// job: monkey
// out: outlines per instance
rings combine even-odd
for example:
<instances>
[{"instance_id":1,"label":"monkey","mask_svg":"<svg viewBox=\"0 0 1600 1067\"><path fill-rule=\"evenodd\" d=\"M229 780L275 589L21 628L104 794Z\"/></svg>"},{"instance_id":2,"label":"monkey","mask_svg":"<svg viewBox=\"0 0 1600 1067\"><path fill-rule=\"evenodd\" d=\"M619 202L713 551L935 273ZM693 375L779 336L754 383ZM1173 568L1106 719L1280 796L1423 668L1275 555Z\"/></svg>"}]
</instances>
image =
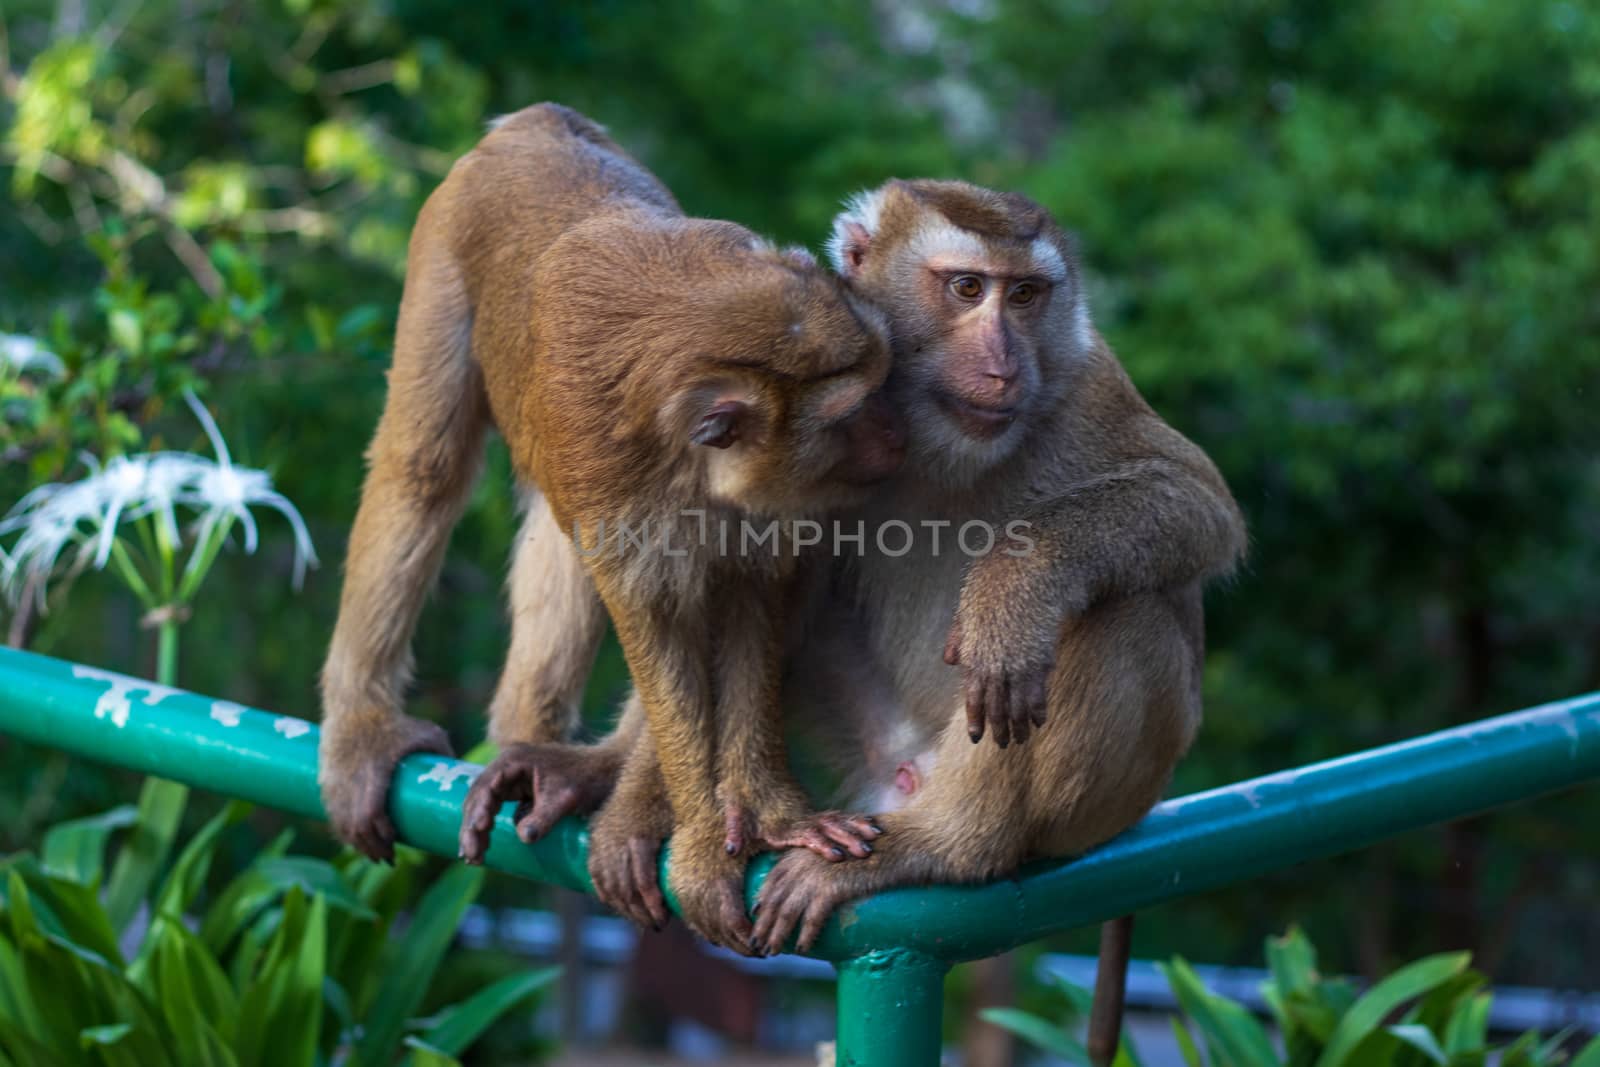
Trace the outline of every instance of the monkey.
<instances>
[{"instance_id":1,"label":"monkey","mask_svg":"<svg viewBox=\"0 0 1600 1067\"><path fill-rule=\"evenodd\" d=\"M784 851L760 888L752 951L776 953L794 936L801 952L812 946L829 914L847 901L901 885L981 882L1013 872L1028 858L1073 856L1116 835L1155 804L1199 726L1204 645L1202 586L1231 572L1247 547L1243 515L1210 458L1151 410L1092 323L1074 243L1043 208L1027 198L957 182L895 181L855 198L835 221L829 254L849 287L888 316L895 359L886 390L905 417L907 455L901 470L851 515L865 522L1026 524L1032 551L966 556L932 551L926 538L904 555L870 551L824 561L787 653L781 700L790 730L832 758L844 781L842 806L875 811L884 834L868 858L836 866L805 850ZM657 821L628 838L613 827L624 805L641 818L662 807L647 788L661 746L639 743L623 758L624 774L642 787L626 806L614 795L596 818L591 859L611 872L602 897L623 913L660 922L655 866L631 858L654 849L672 828ZM614 737L639 736L626 711Z\"/></svg>"},{"instance_id":2,"label":"monkey","mask_svg":"<svg viewBox=\"0 0 1600 1067\"><path fill-rule=\"evenodd\" d=\"M834 908L865 895L908 884L981 882L1014 872L1026 859L1078 855L1130 826L1156 803L1199 727L1204 646L1202 586L1232 572L1247 546L1243 515L1210 458L1151 410L1093 324L1074 243L1044 208L1028 198L955 181L895 181L854 198L835 221L828 254L851 288L887 315L896 353L888 392L907 420L907 459L898 477L861 509L868 524L884 518L1027 523L1032 551L978 556L864 553L843 569L830 608L853 623L821 627L788 666L786 710L846 708L844 719L796 719L830 737L850 721L858 730L855 751L879 753L868 775L891 785L874 854L848 869L826 869L794 849L781 855L759 891L755 940L763 952L778 952L794 933L800 950L811 947ZM848 655L876 700L815 691L807 680L837 678L816 665Z\"/></svg>"},{"instance_id":3,"label":"monkey","mask_svg":"<svg viewBox=\"0 0 1600 1067\"><path fill-rule=\"evenodd\" d=\"M529 749L564 737L608 613L633 676L635 727L565 769L585 786L561 801L597 803L626 772L614 754L649 737L664 755L644 783L670 813L680 841L671 885L690 924L711 940L746 947L750 925L742 899L744 855L753 848L805 845L835 860L866 856L879 830L866 819L813 811L787 770L778 718L779 635L796 559L783 542L770 552L730 553L693 534L695 522L804 516L854 502L900 465L903 434L881 391L890 364L885 328L873 309L802 251L779 249L735 223L686 217L668 190L591 120L558 104L539 104L499 120L426 200L412 234L386 402L370 447L333 637L322 676L324 716L318 778L335 833L371 858L391 858L395 832L386 810L388 783L399 760L413 752L450 752L444 731L402 712L411 636L449 535L476 480L488 429L503 437L530 513L511 565L512 648L491 705L491 736L507 748L470 792L462 835L464 858L481 861L494 811L507 799L524 801L520 833L536 835L554 780L530 773ZM545 606L567 618L568 638L539 652L540 635L526 626ZM606 524L657 530L659 546L606 535ZM561 530L583 547L556 547Z\"/></svg>"}]
</instances>

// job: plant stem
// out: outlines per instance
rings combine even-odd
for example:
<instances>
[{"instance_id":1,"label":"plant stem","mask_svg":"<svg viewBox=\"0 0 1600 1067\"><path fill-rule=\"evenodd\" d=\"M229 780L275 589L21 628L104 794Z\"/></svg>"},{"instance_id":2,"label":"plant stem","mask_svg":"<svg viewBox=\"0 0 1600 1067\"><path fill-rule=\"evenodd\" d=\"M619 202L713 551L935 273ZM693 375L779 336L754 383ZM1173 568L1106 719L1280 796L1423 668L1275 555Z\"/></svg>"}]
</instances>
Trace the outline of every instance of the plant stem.
<instances>
[{"instance_id":1,"label":"plant stem","mask_svg":"<svg viewBox=\"0 0 1600 1067\"><path fill-rule=\"evenodd\" d=\"M171 687L176 685L179 643L178 622L174 619L168 619L159 623L156 680L159 684Z\"/></svg>"}]
</instances>

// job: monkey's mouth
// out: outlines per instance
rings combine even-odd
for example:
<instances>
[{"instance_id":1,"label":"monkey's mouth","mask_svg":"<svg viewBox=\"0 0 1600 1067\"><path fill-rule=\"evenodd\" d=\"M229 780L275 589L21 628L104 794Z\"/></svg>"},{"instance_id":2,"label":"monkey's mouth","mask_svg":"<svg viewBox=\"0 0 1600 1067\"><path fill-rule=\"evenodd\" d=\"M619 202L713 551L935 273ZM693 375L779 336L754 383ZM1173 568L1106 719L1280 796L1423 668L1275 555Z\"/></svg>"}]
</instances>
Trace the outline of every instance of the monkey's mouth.
<instances>
[{"instance_id":1,"label":"monkey's mouth","mask_svg":"<svg viewBox=\"0 0 1600 1067\"><path fill-rule=\"evenodd\" d=\"M940 390L934 390L933 395L937 403L958 427L969 436L985 440L992 439L1002 434L1015 422L1018 412L1017 406L992 407L976 404Z\"/></svg>"}]
</instances>

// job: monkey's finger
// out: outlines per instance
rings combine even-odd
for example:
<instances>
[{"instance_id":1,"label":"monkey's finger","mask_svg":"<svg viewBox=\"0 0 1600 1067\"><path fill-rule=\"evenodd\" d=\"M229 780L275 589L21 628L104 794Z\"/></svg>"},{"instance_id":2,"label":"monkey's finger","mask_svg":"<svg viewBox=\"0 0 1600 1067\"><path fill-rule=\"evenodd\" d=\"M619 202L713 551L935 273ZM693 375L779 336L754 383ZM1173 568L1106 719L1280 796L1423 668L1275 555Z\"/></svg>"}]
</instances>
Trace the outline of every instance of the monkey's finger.
<instances>
[{"instance_id":1,"label":"monkey's finger","mask_svg":"<svg viewBox=\"0 0 1600 1067\"><path fill-rule=\"evenodd\" d=\"M730 803L725 812L725 825L726 831L724 850L727 855L738 855L744 852L746 844L744 812L736 805Z\"/></svg>"},{"instance_id":2,"label":"monkey's finger","mask_svg":"<svg viewBox=\"0 0 1600 1067\"><path fill-rule=\"evenodd\" d=\"M579 799L577 791L573 786L562 786L536 795L527 813L519 817L516 828L519 838L525 843L531 844L539 840L551 831L557 822L575 808Z\"/></svg>"},{"instance_id":3,"label":"monkey's finger","mask_svg":"<svg viewBox=\"0 0 1600 1067\"><path fill-rule=\"evenodd\" d=\"M817 827L831 841L857 858L864 858L872 854L872 847L860 838L852 827L840 819L821 819Z\"/></svg>"},{"instance_id":4,"label":"monkey's finger","mask_svg":"<svg viewBox=\"0 0 1600 1067\"><path fill-rule=\"evenodd\" d=\"M954 666L959 665L963 635L959 617L951 623L952 624L948 632L943 653L943 661L949 665Z\"/></svg>"},{"instance_id":5,"label":"monkey's finger","mask_svg":"<svg viewBox=\"0 0 1600 1067\"><path fill-rule=\"evenodd\" d=\"M1035 727L1041 727L1046 723L1049 674L1041 671L1030 678L1026 690L1028 715Z\"/></svg>"},{"instance_id":6,"label":"monkey's finger","mask_svg":"<svg viewBox=\"0 0 1600 1067\"><path fill-rule=\"evenodd\" d=\"M670 920L670 914L660 887L657 862L657 849L647 840L637 839L629 843L630 863L639 897L654 929L661 930Z\"/></svg>"},{"instance_id":7,"label":"monkey's finger","mask_svg":"<svg viewBox=\"0 0 1600 1067\"><path fill-rule=\"evenodd\" d=\"M968 735L973 744L980 743L984 735L987 717L983 697L983 680L973 672L969 671L964 682L964 696Z\"/></svg>"},{"instance_id":8,"label":"monkey's finger","mask_svg":"<svg viewBox=\"0 0 1600 1067\"><path fill-rule=\"evenodd\" d=\"M373 860L392 865L394 860L394 842L397 835L391 820L386 812L381 812L369 821L364 836L370 849L367 853Z\"/></svg>"},{"instance_id":9,"label":"monkey's finger","mask_svg":"<svg viewBox=\"0 0 1600 1067\"><path fill-rule=\"evenodd\" d=\"M861 838L868 841L874 840L883 834L885 830L870 816L846 816L843 821Z\"/></svg>"},{"instance_id":10,"label":"monkey's finger","mask_svg":"<svg viewBox=\"0 0 1600 1067\"><path fill-rule=\"evenodd\" d=\"M1003 676L996 674L989 677L983 691L983 702L994 740L1001 749L1007 748L1011 740L1011 723L1006 711L1005 682Z\"/></svg>"},{"instance_id":11,"label":"monkey's finger","mask_svg":"<svg viewBox=\"0 0 1600 1067\"><path fill-rule=\"evenodd\" d=\"M718 931L718 943L742 955L749 956L754 953L750 947L754 927L745 911L739 886L723 882L717 889Z\"/></svg>"},{"instance_id":12,"label":"monkey's finger","mask_svg":"<svg viewBox=\"0 0 1600 1067\"><path fill-rule=\"evenodd\" d=\"M774 935L783 913L783 907L788 895L791 880L786 877L786 869L781 861L769 874L758 893L755 909L756 919L752 934L752 942L762 954L769 955L781 949L782 939L774 943Z\"/></svg>"},{"instance_id":13,"label":"monkey's finger","mask_svg":"<svg viewBox=\"0 0 1600 1067\"><path fill-rule=\"evenodd\" d=\"M806 905L803 922L796 946L798 951L803 952L809 951L820 935L827 920L833 909L832 901L826 898L820 899L812 898Z\"/></svg>"},{"instance_id":14,"label":"monkey's finger","mask_svg":"<svg viewBox=\"0 0 1600 1067\"><path fill-rule=\"evenodd\" d=\"M1004 711L1010 721L1013 741L1019 745L1024 744L1030 739L1032 727L1031 720L1028 714L1021 685L1014 682L1009 682L1006 691L1007 703Z\"/></svg>"},{"instance_id":15,"label":"monkey's finger","mask_svg":"<svg viewBox=\"0 0 1600 1067\"><path fill-rule=\"evenodd\" d=\"M458 856L471 866L481 864L488 847L488 835L478 831L475 827L464 822L458 834Z\"/></svg>"}]
</instances>

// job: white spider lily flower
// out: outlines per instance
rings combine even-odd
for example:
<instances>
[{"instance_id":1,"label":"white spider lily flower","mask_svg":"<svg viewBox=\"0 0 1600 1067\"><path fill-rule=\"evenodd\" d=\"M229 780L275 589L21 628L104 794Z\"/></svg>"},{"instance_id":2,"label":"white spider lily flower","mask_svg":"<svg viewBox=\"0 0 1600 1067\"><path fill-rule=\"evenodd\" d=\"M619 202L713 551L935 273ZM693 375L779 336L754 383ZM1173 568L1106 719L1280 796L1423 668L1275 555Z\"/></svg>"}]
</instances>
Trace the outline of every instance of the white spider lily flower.
<instances>
[{"instance_id":1,"label":"white spider lily flower","mask_svg":"<svg viewBox=\"0 0 1600 1067\"><path fill-rule=\"evenodd\" d=\"M59 356L44 347L41 342L31 336L19 334L0 334L0 363L18 372L33 371L52 378L61 377L66 371Z\"/></svg>"},{"instance_id":2,"label":"white spider lily flower","mask_svg":"<svg viewBox=\"0 0 1600 1067\"><path fill-rule=\"evenodd\" d=\"M200 564L200 550L223 522L238 521L244 529L245 552L254 553L259 536L251 507L266 507L280 512L291 524L295 543L293 581L298 589L307 567L318 563L307 527L295 506L275 488L265 471L235 466L213 419L191 392L185 397L207 433L218 458L212 459L190 453L164 452L112 458L103 468L91 457L84 457L91 474L77 482L48 484L31 491L0 520L0 536L22 531L8 555L0 549L0 582L15 596L30 575L46 579L55 571L68 544L78 544L73 568L90 563L104 569L115 549L119 525L153 515L164 543L176 549L181 542L177 510L180 506L198 513L190 567ZM37 584L42 598L44 582Z\"/></svg>"}]
</instances>

